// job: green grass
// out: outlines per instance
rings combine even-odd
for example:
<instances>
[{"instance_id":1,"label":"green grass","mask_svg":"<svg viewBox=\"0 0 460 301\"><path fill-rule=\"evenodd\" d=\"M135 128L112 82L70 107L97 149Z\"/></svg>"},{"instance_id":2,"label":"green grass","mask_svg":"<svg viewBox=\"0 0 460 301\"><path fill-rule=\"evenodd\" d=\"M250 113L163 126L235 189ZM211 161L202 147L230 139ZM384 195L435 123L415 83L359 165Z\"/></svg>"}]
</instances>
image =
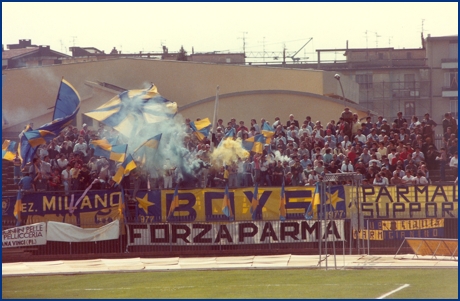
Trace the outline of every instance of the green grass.
<instances>
[{"instance_id":1,"label":"green grass","mask_svg":"<svg viewBox=\"0 0 460 301\"><path fill-rule=\"evenodd\" d=\"M290 270L241 270L153 272L96 274L44 276L2 277L2 298L105 298L135 298L139 299L170 298L278 298L282 299L297 298L307 299L312 298L347 298L351 299L370 298L374 299L405 284L411 285L386 298L409 298L413 299L428 298L458 298L458 269L389 269L355 270L328 270L292 269Z\"/></svg>"}]
</instances>

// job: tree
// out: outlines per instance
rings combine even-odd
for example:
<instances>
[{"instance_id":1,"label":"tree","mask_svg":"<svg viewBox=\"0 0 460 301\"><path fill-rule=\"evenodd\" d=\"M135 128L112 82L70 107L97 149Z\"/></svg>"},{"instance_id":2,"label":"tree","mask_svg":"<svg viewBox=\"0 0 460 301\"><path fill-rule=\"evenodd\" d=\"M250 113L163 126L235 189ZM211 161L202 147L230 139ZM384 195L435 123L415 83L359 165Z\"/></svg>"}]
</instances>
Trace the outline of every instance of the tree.
<instances>
[{"instance_id":1,"label":"tree","mask_svg":"<svg viewBox=\"0 0 460 301\"><path fill-rule=\"evenodd\" d=\"M180 61L187 61L187 54L186 56L187 52L184 49L182 45L180 50L179 51L179 55L178 53L177 60Z\"/></svg>"}]
</instances>

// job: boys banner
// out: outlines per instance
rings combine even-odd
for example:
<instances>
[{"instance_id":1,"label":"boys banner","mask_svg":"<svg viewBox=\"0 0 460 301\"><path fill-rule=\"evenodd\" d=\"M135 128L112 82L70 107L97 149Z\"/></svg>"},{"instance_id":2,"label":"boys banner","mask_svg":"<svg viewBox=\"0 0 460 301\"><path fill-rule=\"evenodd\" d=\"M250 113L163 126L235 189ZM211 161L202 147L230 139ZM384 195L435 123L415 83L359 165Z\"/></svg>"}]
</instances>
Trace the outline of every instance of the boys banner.
<instances>
[{"instance_id":1,"label":"boys banner","mask_svg":"<svg viewBox=\"0 0 460 301\"><path fill-rule=\"evenodd\" d=\"M254 187L229 189L228 201L224 202L225 189L210 188L204 189L178 190L178 202L174 202L174 190L140 190L135 197L135 210L125 204L126 217L142 223L167 222L222 221L279 220L282 212L284 220L294 220L305 219L306 212L313 200L315 186L305 186L303 187L285 187L283 199L281 195L281 187L259 187L257 195L254 200ZM458 218L458 189L457 185L445 186L423 186L360 187L357 195L357 187L347 186L328 186L321 201L329 219L337 219L351 218L352 211L360 210L366 218L375 219L434 218ZM29 224L45 221L52 221L68 223L82 227L92 228L109 223L119 218L119 204L121 200L121 192L116 190L90 190L74 210L70 213L71 196L65 196L61 193L40 192L25 194L22 199L21 214L23 223ZM3 215L12 216L16 197L2 197ZM230 205L233 216L225 216L223 208ZM81 196L81 191L73 196L75 201ZM318 216L321 216L321 207L317 206Z\"/></svg>"}]
</instances>

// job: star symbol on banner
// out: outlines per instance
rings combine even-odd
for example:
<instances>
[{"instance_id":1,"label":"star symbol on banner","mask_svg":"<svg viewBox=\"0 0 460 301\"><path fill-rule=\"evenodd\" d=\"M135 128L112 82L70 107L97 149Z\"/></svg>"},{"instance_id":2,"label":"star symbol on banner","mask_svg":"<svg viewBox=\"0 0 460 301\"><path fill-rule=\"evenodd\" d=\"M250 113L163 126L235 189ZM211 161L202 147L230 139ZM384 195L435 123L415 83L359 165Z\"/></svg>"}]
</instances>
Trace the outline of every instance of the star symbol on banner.
<instances>
[{"instance_id":1,"label":"star symbol on banner","mask_svg":"<svg viewBox=\"0 0 460 301\"><path fill-rule=\"evenodd\" d=\"M147 215L148 213L148 207L153 206L154 206L154 203L148 201L148 194L147 192L143 198L140 198L136 197L136 199L138 202L138 208L142 208L145 212Z\"/></svg>"},{"instance_id":2,"label":"star symbol on banner","mask_svg":"<svg viewBox=\"0 0 460 301\"><path fill-rule=\"evenodd\" d=\"M344 199L340 198L338 195L338 190L331 194L326 192L327 198L326 204L331 204L335 211L337 203L341 201L344 201Z\"/></svg>"}]
</instances>

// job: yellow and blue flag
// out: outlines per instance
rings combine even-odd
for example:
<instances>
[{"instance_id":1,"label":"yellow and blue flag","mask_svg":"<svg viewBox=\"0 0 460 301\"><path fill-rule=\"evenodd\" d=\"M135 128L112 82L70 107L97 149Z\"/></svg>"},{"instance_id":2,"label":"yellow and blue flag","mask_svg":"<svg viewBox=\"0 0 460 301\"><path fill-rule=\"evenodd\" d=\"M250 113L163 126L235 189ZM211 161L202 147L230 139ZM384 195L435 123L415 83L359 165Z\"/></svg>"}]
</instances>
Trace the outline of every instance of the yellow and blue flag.
<instances>
[{"instance_id":1,"label":"yellow and blue flag","mask_svg":"<svg viewBox=\"0 0 460 301\"><path fill-rule=\"evenodd\" d=\"M256 220L257 208L259 204L258 191L258 185L256 182L254 189L253 197L252 200L250 210L251 215L252 213L252 219L255 220Z\"/></svg>"},{"instance_id":2,"label":"yellow and blue flag","mask_svg":"<svg viewBox=\"0 0 460 301\"><path fill-rule=\"evenodd\" d=\"M38 147L32 147L29 143L29 142L25 136L26 135L22 135L18 146L19 154L19 159L20 157L22 163L20 168L24 168L27 163L32 162L33 159ZM25 133L32 130L28 124L24 129L23 133Z\"/></svg>"},{"instance_id":3,"label":"yellow and blue flag","mask_svg":"<svg viewBox=\"0 0 460 301\"><path fill-rule=\"evenodd\" d=\"M171 203L168 215L168 219L169 218L173 217L175 209L179 206L178 188L178 185L176 185L175 192L174 191L173 199Z\"/></svg>"},{"instance_id":4,"label":"yellow and blue flag","mask_svg":"<svg viewBox=\"0 0 460 301\"><path fill-rule=\"evenodd\" d=\"M320 207L322 198L321 199L320 184L318 181L315 186L315 188L312 201L311 201L309 206L306 212L305 217L307 219L318 218L318 207L319 205Z\"/></svg>"},{"instance_id":5,"label":"yellow and blue flag","mask_svg":"<svg viewBox=\"0 0 460 301\"><path fill-rule=\"evenodd\" d=\"M280 196L280 208L279 206L280 214L280 219L281 221L285 221L286 219L286 206L285 189L285 185L284 178L283 181Z\"/></svg>"},{"instance_id":6,"label":"yellow and blue flag","mask_svg":"<svg viewBox=\"0 0 460 301\"><path fill-rule=\"evenodd\" d=\"M268 122L264 122L264 123L262 126L262 127L261 131L264 136L265 138L266 136L266 143L268 143L268 145L271 141L271 138L274 136L275 132L274 128L270 126Z\"/></svg>"},{"instance_id":7,"label":"yellow and blue flag","mask_svg":"<svg viewBox=\"0 0 460 301\"><path fill-rule=\"evenodd\" d=\"M208 137L212 125L209 119L205 118L200 120L190 122L190 126L193 132L197 137L201 142L205 137Z\"/></svg>"},{"instance_id":8,"label":"yellow and blue flag","mask_svg":"<svg viewBox=\"0 0 460 301\"><path fill-rule=\"evenodd\" d=\"M258 134L243 141L242 143L242 147L248 151L252 151L256 153L261 154L263 153L264 146L266 142L266 137L262 134Z\"/></svg>"},{"instance_id":9,"label":"yellow and blue flag","mask_svg":"<svg viewBox=\"0 0 460 301\"><path fill-rule=\"evenodd\" d=\"M128 154L125 159L123 163L119 166L117 171L115 175L111 178L115 183L120 184L120 183L125 175L128 175L130 171L136 168L136 165L131 154Z\"/></svg>"},{"instance_id":10,"label":"yellow and blue flag","mask_svg":"<svg viewBox=\"0 0 460 301\"><path fill-rule=\"evenodd\" d=\"M236 134L236 132L235 128L231 128L233 129L229 130L221 140L219 143L218 147L219 147L224 144L223 143L223 142L228 139L232 139L233 140Z\"/></svg>"},{"instance_id":11,"label":"yellow and blue flag","mask_svg":"<svg viewBox=\"0 0 460 301\"><path fill-rule=\"evenodd\" d=\"M102 139L100 140L92 140L90 144L93 149L94 147L94 155L97 156L101 156L114 161L119 162L124 162L126 155L128 144L111 145L106 139Z\"/></svg>"},{"instance_id":12,"label":"yellow and blue flag","mask_svg":"<svg viewBox=\"0 0 460 301\"><path fill-rule=\"evenodd\" d=\"M27 131L29 132L24 132L24 135L27 139L29 143L32 147L36 147L40 145L48 143L50 141L56 137L56 133L47 130L43 130L37 129L38 130Z\"/></svg>"},{"instance_id":13,"label":"yellow and blue flag","mask_svg":"<svg viewBox=\"0 0 460 301\"><path fill-rule=\"evenodd\" d=\"M137 131L141 130L143 125L156 123L173 118L178 111L177 104L166 99L159 94L156 86L152 84L149 88L145 89L129 90L124 91L93 111L85 113L88 117L95 119L116 130L126 136L135 135Z\"/></svg>"},{"instance_id":14,"label":"yellow and blue flag","mask_svg":"<svg viewBox=\"0 0 460 301\"><path fill-rule=\"evenodd\" d=\"M230 217L228 218L233 219L233 214L230 202L230 197L228 189L228 185L226 185L223 202L222 209L223 207L222 212L223 212L225 216Z\"/></svg>"},{"instance_id":15,"label":"yellow and blue flag","mask_svg":"<svg viewBox=\"0 0 460 301\"><path fill-rule=\"evenodd\" d=\"M69 82L62 78L55 105L53 115L53 120L58 120L56 119L64 118L73 114L76 109L80 107L80 97L77 91Z\"/></svg>"},{"instance_id":16,"label":"yellow and blue flag","mask_svg":"<svg viewBox=\"0 0 460 301\"><path fill-rule=\"evenodd\" d=\"M70 83L63 79L62 78L55 105L55 109L53 115L53 120L33 131L29 126L24 130L24 134L21 138L20 145L20 157L22 161L22 168L28 163L31 162L37 149L38 145L47 143L57 136L64 129L73 122L79 110L81 101L78 93L74 87Z\"/></svg>"},{"instance_id":17,"label":"yellow and blue flag","mask_svg":"<svg viewBox=\"0 0 460 301\"><path fill-rule=\"evenodd\" d=\"M12 161L16 156L17 149L18 149L16 141L4 140L3 144L2 145L2 159L9 160L7 161Z\"/></svg>"},{"instance_id":18,"label":"yellow and blue flag","mask_svg":"<svg viewBox=\"0 0 460 301\"><path fill-rule=\"evenodd\" d=\"M134 159L138 162L141 162L141 164L145 164L147 159L147 156L153 157L154 153L151 151L157 150L162 136L162 134L159 134L147 140L134 150L133 155Z\"/></svg>"},{"instance_id":19,"label":"yellow and blue flag","mask_svg":"<svg viewBox=\"0 0 460 301\"><path fill-rule=\"evenodd\" d=\"M19 189L16 200L14 207L14 211L13 212L15 217L17 221L16 225L19 226L21 223L22 202L22 191L20 190Z\"/></svg>"}]
</instances>

